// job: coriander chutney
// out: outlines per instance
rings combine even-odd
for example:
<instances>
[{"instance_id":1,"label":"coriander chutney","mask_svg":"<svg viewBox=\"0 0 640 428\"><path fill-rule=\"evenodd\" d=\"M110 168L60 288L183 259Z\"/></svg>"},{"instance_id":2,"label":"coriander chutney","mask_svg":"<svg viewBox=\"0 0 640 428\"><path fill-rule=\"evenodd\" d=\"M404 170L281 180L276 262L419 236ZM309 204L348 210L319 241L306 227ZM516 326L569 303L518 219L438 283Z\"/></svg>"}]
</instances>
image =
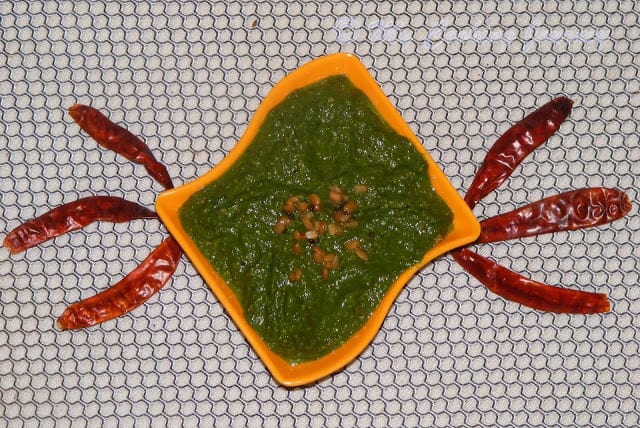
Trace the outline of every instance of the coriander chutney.
<instances>
[{"instance_id":1,"label":"coriander chutney","mask_svg":"<svg viewBox=\"0 0 640 428\"><path fill-rule=\"evenodd\" d=\"M242 155L224 174L191 197L179 210L180 220L186 232L235 294L244 310L244 316L271 350L290 363L298 363L317 359L336 349L365 324L389 288L401 273L417 263L452 227L452 212L433 189L428 176L426 162L408 139L397 134L378 113L365 94L354 86L346 76L339 75L326 78L295 91L269 112L253 141Z\"/></svg>"}]
</instances>

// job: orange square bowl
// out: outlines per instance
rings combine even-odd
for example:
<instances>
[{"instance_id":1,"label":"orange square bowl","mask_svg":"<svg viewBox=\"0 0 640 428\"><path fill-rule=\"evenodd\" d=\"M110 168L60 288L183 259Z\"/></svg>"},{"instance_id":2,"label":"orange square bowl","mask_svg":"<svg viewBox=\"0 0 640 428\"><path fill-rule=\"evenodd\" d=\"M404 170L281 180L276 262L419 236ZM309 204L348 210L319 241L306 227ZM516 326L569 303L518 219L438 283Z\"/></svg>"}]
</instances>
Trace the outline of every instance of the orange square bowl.
<instances>
[{"instance_id":1,"label":"orange square bowl","mask_svg":"<svg viewBox=\"0 0 640 428\"><path fill-rule=\"evenodd\" d=\"M443 173L407 125L364 66L354 55L339 53L322 57L305 64L287 76L276 85L260 105L242 137L231 151L219 164L202 176L177 188L162 193L157 199L156 208L160 218L183 249L277 382L286 386L304 385L318 380L342 368L359 355L371 342L379 330L391 306L402 288L418 270L435 258L455 248L474 241L479 236L480 228L478 221ZM354 85L365 93L378 111L399 134L409 139L428 165L428 173L433 187L453 212L453 226L451 231L422 257L420 262L408 268L393 282L377 308L366 323L348 340L336 350L316 360L292 365L270 350L257 333L249 324L235 295L186 233L180 222L179 209L191 196L224 174L243 153L252 142L269 111L295 90L330 76L339 74L346 75Z\"/></svg>"}]
</instances>

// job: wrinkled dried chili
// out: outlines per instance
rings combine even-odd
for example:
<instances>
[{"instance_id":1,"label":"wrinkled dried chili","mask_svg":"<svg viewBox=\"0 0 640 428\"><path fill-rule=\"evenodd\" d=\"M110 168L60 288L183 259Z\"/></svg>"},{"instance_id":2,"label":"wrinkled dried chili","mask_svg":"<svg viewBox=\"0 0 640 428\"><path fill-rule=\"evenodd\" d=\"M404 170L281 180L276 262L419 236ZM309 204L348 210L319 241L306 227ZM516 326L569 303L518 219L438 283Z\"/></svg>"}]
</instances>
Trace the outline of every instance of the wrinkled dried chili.
<instances>
[{"instance_id":1,"label":"wrinkled dried chili","mask_svg":"<svg viewBox=\"0 0 640 428\"><path fill-rule=\"evenodd\" d=\"M165 166L156 160L152 152L144 142L124 128L110 121L107 117L97 110L89 106L79 104L75 104L69 109L69 113L78 125L84 130L99 144L122 155L133 162L143 165L150 175L154 178L167 189L173 188L173 184L171 179Z\"/></svg>"},{"instance_id":2,"label":"wrinkled dried chili","mask_svg":"<svg viewBox=\"0 0 640 428\"><path fill-rule=\"evenodd\" d=\"M144 218L158 218L156 213L138 204L118 197L104 196L91 196L57 207L42 215L24 223L11 231L5 238L3 244L11 253L15 254L37 245L68 232L82 228L95 221L107 221L115 223L124 222Z\"/></svg>"},{"instance_id":3,"label":"wrinkled dried chili","mask_svg":"<svg viewBox=\"0 0 640 428\"><path fill-rule=\"evenodd\" d=\"M472 208L484 197L499 186L503 181L507 179L524 158L553 135L570 113L573 102L565 97L559 97L546 104L517 123L501 136L487 153L483 162L479 168L465 197L465 201Z\"/></svg>"},{"instance_id":4,"label":"wrinkled dried chili","mask_svg":"<svg viewBox=\"0 0 640 428\"><path fill-rule=\"evenodd\" d=\"M623 217L631 208L631 203L628 196L620 190L599 187L575 190L546 198L518 209L481 221L481 233L476 243L487 243L531 236L553 232L573 230L605 224Z\"/></svg>"},{"instance_id":5,"label":"wrinkled dried chili","mask_svg":"<svg viewBox=\"0 0 640 428\"><path fill-rule=\"evenodd\" d=\"M560 313L576 313L585 314L606 312L610 310L610 305L605 294L587 292L562 288L541 283L524 277L466 248L452 253L453 257L462 267L476 278L490 290L508 300L539 310Z\"/></svg>"},{"instance_id":6,"label":"wrinkled dried chili","mask_svg":"<svg viewBox=\"0 0 640 428\"><path fill-rule=\"evenodd\" d=\"M75 329L87 327L112 319L129 312L142 304L158 291L175 272L183 250L173 238L169 237L158 246L143 262L123 279L103 292L69 306L60 317L57 322L60 329Z\"/></svg>"}]
</instances>

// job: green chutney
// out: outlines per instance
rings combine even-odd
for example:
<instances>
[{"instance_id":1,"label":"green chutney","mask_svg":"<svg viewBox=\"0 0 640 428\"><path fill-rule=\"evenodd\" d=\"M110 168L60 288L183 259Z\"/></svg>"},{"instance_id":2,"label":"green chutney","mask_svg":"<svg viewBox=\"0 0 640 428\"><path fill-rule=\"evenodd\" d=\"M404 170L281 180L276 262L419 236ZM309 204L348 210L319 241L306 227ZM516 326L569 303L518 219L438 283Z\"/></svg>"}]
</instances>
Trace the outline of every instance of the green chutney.
<instances>
[{"instance_id":1,"label":"green chutney","mask_svg":"<svg viewBox=\"0 0 640 428\"><path fill-rule=\"evenodd\" d=\"M273 352L293 364L317 359L336 349L365 324L389 288L402 272L418 262L451 228L453 213L433 189L428 176L426 162L408 139L397 134L377 111L365 94L354 86L346 76L332 76L293 92L282 102L270 111L252 143L226 173L191 197L180 209L180 219L184 228L202 253L237 296L247 320ZM283 205L291 196L304 202L311 193L320 197L321 208L310 214L284 212ZM350 223L338 223L335 214L347 205L330 199L330 189L339 189L358 205L350 214ZM313 257L317 248L334 255L336 263L329 271ZM327 226L314 236L299 237L310 229L301 221L304 215L312 216L316 225ZM359 254L346 248L348 241L356 241L362 250ZM274 232L274 225L284 217L286 228Z\"/></svg>"}]
</instances>

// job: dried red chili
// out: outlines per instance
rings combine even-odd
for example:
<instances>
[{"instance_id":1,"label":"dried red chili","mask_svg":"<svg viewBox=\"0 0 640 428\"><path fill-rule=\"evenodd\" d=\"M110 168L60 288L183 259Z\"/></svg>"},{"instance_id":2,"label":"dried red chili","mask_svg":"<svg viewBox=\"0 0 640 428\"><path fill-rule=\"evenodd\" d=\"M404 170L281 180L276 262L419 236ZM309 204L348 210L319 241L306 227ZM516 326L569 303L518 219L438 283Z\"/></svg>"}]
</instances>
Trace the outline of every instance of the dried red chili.
<instances>
[{"instance_id":1,"label":"dried red chili","mask_svg":"<svg viewBox=\"0 0 640 428\"><path fill-rule=\"evenodd\" d=\"M174 239L170 237L164 241L135 269L119 282L103 292L69 306L60 317L57 322L60 329L75 329L87 327L112 319L129 312L142 304L158 291L175 272L183 250Z\"/></svg>"},{"instance_id":2,"label":"dried red chili","mask_svg":"<svg viewBox=\"0 0 640 428\"><path fill-rule=\"evenodd\" d=\"M562 288L541 283L524 277L466 248L452 253L455 260L466 270L492 291L504 298L538 310L560 313L576 313L585 314L606 312L610 310L610 305L605 294L587 292Z\"/></svg>"},{"instance_id":3,"label":"dried red chili","mask_svg":"<svg viewBox=\"0 0 640 428\"><path fill-rule=\"evenodd\" d=\"M127 130L112 122L104 115L92 107L79 104L75 104L69 110L70 115L80 127L84 130L98 143L103 146L120 154L128 159L145 167L149 174L167 189L173 188L173 184L171 179L165 166L156 160L152 152L144 142Z\"/></svg>"},{"instance_id":4,"label":"dried red chili","mask_svg":"<svg viewBox=\"0 0 640 428\"><path fill-rule=\"evenodd\" d=\"M82 228L95 221L107 221L116 223L129 221L144 218L158 218L156 213L138 204L118 197L104 196L90 196L58 207L38 217L24 223L13 230L5 237L3 244L13 255L68 232Z\"/></svg>"},{"instance_id":5,"label":"dried red chili","mask_svg":"<svg viewBox=\"0 0 640 428\"><path fill-rule=\"evenodd\" d=\"M559 97L546 104L517 123L501 136L487 153L483 162L479 168L465 197L465 201L472 208L484 197L499 186L503 181L507 179L524 158L548 139L555 132L570 113L573 102L565 97Z\"/></svg>"},{"instance_id":6,"label":"dried red chili","mask_svg":"<svg viewBox=\"0 0 640 428\"><path fill-rule=\"evenodd\" d=\"M631 203L628 196L620 190L599 187L575 190L546 198L518 209L481 221L481 233L476 243L487 243L537 235L552 232L572 230L601 225L623 217L631 208Z\"/></svg>"}]
</instances>

